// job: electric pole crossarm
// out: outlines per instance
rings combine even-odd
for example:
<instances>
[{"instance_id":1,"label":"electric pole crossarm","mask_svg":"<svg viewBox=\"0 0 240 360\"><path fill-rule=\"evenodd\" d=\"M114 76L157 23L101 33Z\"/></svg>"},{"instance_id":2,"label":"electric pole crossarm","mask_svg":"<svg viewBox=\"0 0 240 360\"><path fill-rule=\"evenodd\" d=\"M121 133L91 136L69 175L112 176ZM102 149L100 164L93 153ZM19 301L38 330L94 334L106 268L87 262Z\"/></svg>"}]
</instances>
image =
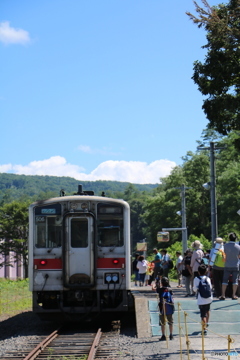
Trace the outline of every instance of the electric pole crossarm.
<instances>
[{"instance_id":1,"label":"electric pole crossarm","mask_svg":"<svg viewBox=\"0 0 240 360\"><path fill-rule=\"evenodd\" d=\"M178 231L187 230L186 226L185 228L162 228L162 231Z\"/></svg>"}]
</instances>

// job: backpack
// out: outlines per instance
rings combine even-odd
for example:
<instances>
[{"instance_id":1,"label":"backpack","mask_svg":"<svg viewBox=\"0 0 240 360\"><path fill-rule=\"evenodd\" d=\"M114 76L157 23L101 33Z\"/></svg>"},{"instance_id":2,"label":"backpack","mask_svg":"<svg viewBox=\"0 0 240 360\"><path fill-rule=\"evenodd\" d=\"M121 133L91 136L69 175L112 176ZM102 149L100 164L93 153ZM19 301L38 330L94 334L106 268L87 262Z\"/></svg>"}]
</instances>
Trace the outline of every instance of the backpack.
<instances>
[{"instance_id":1,"label":"backpack","mask_svg":"<svg viewBox=\"0 0 240 360\"><path fill-rule=\"evenodd\" d=\"M175 310L173 297L172 296L172 291L167 287L165 288L160 288L159 297L160 295L159 309L161 314L164 314L169 315L173 314ZM165 300L165 313L163 309L163 304Z\"/></svg>"},{"instance_id":2,"label":"backpack","mask_svg":"<svg viewBox=\"0 0 240 360\"><path fill-rule=\"evenodd\" d=\"M169 258L168 263L168 269L173 269L174 266L173 263L172 259Z\"/></svg>"},{"instance_id":3,"label":"backpack","mask_svg":"<svg viewBox=\"0 0 240 360\"><path fill-rule=\"evenodd\" d=\"M199 277L198 277L200 281L199 282L198 291L201 297L203 298L207 298L211 297L211 289L210 285L207 281L207 280L206 276L204 280Z\"/></svg>"},{"instance_id":4,"label":"backpack","mask_svg":"<svg viewBox=\"0 0 240 360\"><path fill-rule=\"evenodd\" d=\"M216 255L215 262L214 260L214 265L218 267L224 268L225 264L225 260L226 256L223 250L218 250L217 254Z\"/></svg>"}]
</instances>

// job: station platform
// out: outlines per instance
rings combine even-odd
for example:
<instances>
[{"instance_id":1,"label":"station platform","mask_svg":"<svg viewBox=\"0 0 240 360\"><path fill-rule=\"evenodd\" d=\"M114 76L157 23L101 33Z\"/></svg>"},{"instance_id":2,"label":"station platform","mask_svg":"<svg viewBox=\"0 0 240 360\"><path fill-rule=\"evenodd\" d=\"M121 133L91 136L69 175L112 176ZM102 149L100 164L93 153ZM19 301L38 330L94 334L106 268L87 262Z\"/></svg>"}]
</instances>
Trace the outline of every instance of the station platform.
<instances>
[{"instance_id":1,"label":"station platform","mask_svg":"<svg viewBox=\"0 0 240 360\"><path fill-rule=\"evenodd\" d=\"M157 295L150 286L138 287L132 286L131 291L134 297L135 304L137 331L137 336L141 338L161 336L161 329L159 325L159 317ZM228 299L221 301L214 297L211 308L209 327L209 334L213 335L218 334L224 336L224 337L230 335L238 339L240 347L240 299L236 300ZM200 313L198 307L197 302L195 297L185 297L186 293L185 288L177 288L177 283L171 283L175 305L174 322L174 334L179 336L179 325L185 331L187 330L189 336L201 336L201 324ZM185 318L184 313L187 313L186 320L187 328L185 324Z\"/></svg>"}]
</instances>

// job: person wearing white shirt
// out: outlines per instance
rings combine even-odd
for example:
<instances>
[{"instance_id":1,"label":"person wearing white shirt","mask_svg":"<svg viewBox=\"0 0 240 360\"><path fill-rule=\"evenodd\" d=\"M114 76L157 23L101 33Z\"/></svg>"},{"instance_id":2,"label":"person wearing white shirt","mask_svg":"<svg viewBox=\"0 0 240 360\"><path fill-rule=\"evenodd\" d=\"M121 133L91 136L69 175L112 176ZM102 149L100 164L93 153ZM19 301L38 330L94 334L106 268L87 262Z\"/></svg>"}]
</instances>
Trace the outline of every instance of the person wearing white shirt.
<instances>
[{"instance_id":1,"label":"person wearing white shirt","mask_svg":"<svg viewBox=\"0 0 240 360\"><path fill-rule=\"evenodd\" d=\"M206 277L207 270L207 266L203 264L198 267L198 270L199 276L194 278L193 291L198 293L197 294L197 303L199 307L200 311L200 316L204 324L204 335L207 335L207 329L209 321L210 315L210 305L212 302L213 298L211 293L209 297L206 298L201 296L199 290L199 283L202 282L207 282L209 285L211 291L212 287L210 279L207 275Z\"/></svg>"},{"instance_id":2,"label":"person wearing white shirt","mask_svg":"<svg viewBox=\"0 0 240 360\"><path fill-rule=\"evenodd\" d=\"M138 261L137 266L136 266L139 271L139 276L140 286L143 286L144 284L146 274L148 265L148 263L144 258L144 256L140 255L138 259Z\"/></svg>"}]
</instances>

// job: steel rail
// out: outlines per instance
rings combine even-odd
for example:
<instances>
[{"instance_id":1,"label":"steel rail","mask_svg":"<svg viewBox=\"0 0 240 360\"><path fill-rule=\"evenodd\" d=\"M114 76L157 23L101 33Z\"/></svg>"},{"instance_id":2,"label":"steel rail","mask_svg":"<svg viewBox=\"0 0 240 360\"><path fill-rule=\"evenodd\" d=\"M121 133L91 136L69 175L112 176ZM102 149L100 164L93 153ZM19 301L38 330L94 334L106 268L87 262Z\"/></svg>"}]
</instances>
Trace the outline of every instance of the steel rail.
<instances>
[{"instance_id":1,"label":"steel rail","mask_svg":"<svg viewBox=\"0 0 240 360\"><path fill-rule=\"evenodd\" d=\"M87 360L94 360L95 355L97 350L102 333L101 329L99 328L95 337L89 353Z\"/></svg>"},{"instance_id":2,"label":"steel rail","mask_svg":"<svg viewBox=\"0 0 240 360\"><path fill-rule=\"evenodd\" d=\"M59 335L59 329L53 332L48 336L32 350L23 360L34 360L47 346L50 343Z\"/></svg>"}]
</instances>

